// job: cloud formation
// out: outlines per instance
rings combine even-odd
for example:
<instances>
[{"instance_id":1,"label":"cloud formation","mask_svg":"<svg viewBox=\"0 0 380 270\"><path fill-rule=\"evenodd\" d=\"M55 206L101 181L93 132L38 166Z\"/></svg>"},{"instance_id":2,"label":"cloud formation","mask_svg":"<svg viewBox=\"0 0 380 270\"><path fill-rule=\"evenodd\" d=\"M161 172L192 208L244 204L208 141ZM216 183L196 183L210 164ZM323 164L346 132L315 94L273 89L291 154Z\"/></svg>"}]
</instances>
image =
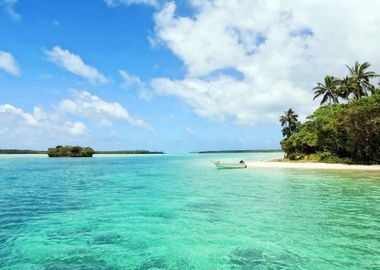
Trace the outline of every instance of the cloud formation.
<instances>
[{"instance_id":1,"label":"cloud formation","mask_svg":"<svg viewBox=\"0 0 380 270\"><path fill-rule=\"evenodd\" d=\"M89 92L85 91L72 90L72 98L61 101L59 105L59 109L61 112L73 114L74 115L92 119L96 121L96 123L107 126L112 125L113 121L125 121L132 125L144 128L150 129L150 126L148 125L142 120L136 117L130 115L126 108L125 108L120 104L116 102L109 102L105 101L94 95L91 95Z\"/></svg>"},{"instance_id":2,"label":"cloud formation","mask_svg":"<svg viewBox=\"0 0 380 270\"><path fill-rule=\"evenodd\" d=\"M72 90L72 97L61 101L54 109L46 111L39 107L35 107L30 113L20 108L10 104L0 104L0 136L4 145L13 145L17 143L14 147L21 147L19 146L32 147L38 146L46 147L57 144L73 143L75 144L96 138L97 133L92 130L93 124L102 126L103 130L107 133L106 126L110 126L117 122L131 125L151 131L153 129L139 118L130 115L126 108L118 103L107 102L85 91Z\"/></svg>"},{"instance_id":3,"label":"cloud formation","mask_svg":"<svg viewBox=\"0 0 380 270\"><path fill-rule=\"evenodd\" d=\"M143 99L148 100L152 97L152 93L148 90L146 84L137 76L128 74L127 72L123 70L119 70L119 73L123 80L121 87L128 90L128 89L133 88L137 89L139 92L139 98Z\"/></svg>"},{"instance_id":4,"label":"cloud formation","mask_svg":"<svg viewBox=\"0 0 380 270\"><path fill-rule=\"evenodd\" d=\"M377 13L380 8L380 2L375 0L364 0L359 2L352 0L345 1L343 10L340 2L315 0L303 1L292 0L288 1L264 1L242 0L238 1L220 0L189 0L196 12L191 16L179 16L176 12L176 3L168 2L155 16L155 30L157 38L171 50L185 65L187 72L183 79L159 78L153 80L150 85L158 94L176 96L200 116L220 121L230 120L243 124L252 124L259 121L277 121L279 115L286 109L293 106L302 116L310 113L317 104L312 101L312 88L316 82L322 80L324 75L341 75L345 70L345 64L351 64L355 61L368 61L373 64L373 68L380 67L380 55L377 50L380 39L380 18Z\"/></svg>"},{"instance_id":5,"label":"cloud formation","mask_svg":"<svg viewBox=\"0 0 380 270\"><path fill-rule=\"evenodd\" d=\"M16 76L20 75L20 69L15 59L11 53L3 51L0 50L0 69L1 69L10 74Z\"/></svg>"},{"instance_id":6,"label":"cloud formation","mask_svg":"<svg viewBox=\"0 0 380 270\"><path fill-rule=\"evenodd\" d=\"M0 132L3 136L23 138L30 138L30 139L41 136L45 138L61 138L66 137L75 138L83 136L87 130L86 126L82 122L76 121L69 121L64 119L58 114L49 112L49 113L44 112L41 108L35 107L33 111L29 113L21 109L9 104L0 105Z\"/></svg>"},{"instance_id":7,"label":"cloud formation","mask_svg":"<svg viewBox=\"0 0 380 270\"><path fill-rule=\"evenodd\" d=\"M63 49L58 46L56 46L50 50L46 50L44 51L49 61L61 67L70 72L86 79L92 83L97 83L104 84L108 82L107 78L94 67L91 66L84 63L80 56L74 54L67 50Z\"/></svg>"}]
</instances>

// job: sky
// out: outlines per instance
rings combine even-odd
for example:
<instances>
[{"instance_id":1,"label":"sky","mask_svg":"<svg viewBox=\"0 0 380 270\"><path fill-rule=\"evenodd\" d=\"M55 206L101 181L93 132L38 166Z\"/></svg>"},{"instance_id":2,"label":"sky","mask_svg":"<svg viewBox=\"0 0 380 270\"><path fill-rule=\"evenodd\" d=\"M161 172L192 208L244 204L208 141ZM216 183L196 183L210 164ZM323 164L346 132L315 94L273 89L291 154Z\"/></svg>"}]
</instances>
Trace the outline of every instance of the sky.
<instances>
[{"instance_id":1,"label":"sky","mask_svg":"<svg viewBox=\"0 0 380 270\"><path fill-rule=\"evenodd\" d=\"M313 101L313 87L327 75L342 76L347 73L346 64L369 61L373 71L380 71L380 15L380 0L344 1L312 0L280 0L274 1L252 0L183 0L175 1L153 0L41 0L37 1L17 0L0 0L0 148L43 149L57 145L75 145L90 146L98 150L146 149L174 153L207 150L238 149L279 149L282 136L278 117L291 106L304 120L318 105L318 101Z\"/></svg>"}]
</instances>

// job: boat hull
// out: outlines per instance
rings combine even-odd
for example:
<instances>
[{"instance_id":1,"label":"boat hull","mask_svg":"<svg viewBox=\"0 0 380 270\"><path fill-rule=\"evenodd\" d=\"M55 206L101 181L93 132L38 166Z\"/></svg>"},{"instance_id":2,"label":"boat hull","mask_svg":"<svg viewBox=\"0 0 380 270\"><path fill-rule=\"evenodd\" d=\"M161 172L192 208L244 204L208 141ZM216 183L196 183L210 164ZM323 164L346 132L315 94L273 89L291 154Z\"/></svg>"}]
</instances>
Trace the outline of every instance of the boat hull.
<instances>
[{"instance_id":1,"label":"boat hull","mask_svg":"<svg viewBox=\"0 0 380 270\"><path fill-rule=\"evenodd\" d=\"M241 169L246 168L248 167L244 164L236 163L225 163L217 162L213 164L219 169Z\"/></svg>"}]
</instances>

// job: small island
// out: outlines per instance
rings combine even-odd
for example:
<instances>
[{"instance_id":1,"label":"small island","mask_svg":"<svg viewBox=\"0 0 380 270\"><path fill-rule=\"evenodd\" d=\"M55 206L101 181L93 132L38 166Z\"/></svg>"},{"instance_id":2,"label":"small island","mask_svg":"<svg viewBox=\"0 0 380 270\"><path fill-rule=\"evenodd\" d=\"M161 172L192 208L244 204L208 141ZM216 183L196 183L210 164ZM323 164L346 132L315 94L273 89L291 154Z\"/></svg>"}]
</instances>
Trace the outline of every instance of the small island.
<instances>
[{"instance_id":1,"label":"small island","mask_svg":"<svg viewBox=\"0 0 380 270\"><path fill-rule=\"evenodd\" d=\"M380 81L377 87L371 84L370 80L379 77L377 73L367 70L371 65L367 62L361 64L357 62L351 67L347 66L350 74L343 78L339 78L332 76L326 76L323 83L318 83L314 89L315 99L321 97L320 107L312 114L308 116L305 122L301 124L298 120L298 115L290 108L280 118L284 138L281 142L281 146L285 154L285 159L276 161L320 162L327 163L360 164L372 165L380 163Z\"/></svg>"},{"instance_id":2,"label":"small island","mask_svg":"<svg viewBox=\"0 0 380 270\"><path fill-rule=\"evenodd\" d=\"M95 150L90 147L70 146L63 146L59 145L53 148L49 148L47 153L49 157L92 157L94 153L95 155Z\"/></svg>"}]
</instances>

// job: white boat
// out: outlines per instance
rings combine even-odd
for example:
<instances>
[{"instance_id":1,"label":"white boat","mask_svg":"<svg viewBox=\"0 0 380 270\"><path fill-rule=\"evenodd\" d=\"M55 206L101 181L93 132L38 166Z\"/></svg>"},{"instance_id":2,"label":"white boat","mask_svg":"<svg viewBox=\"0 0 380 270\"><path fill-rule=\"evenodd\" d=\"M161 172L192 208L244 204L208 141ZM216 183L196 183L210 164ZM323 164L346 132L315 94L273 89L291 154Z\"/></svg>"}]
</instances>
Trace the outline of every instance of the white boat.
<instances>
[{"instance_id":1,"label":"white boat","mask_svg":"<svg viewBox=\"0 0 380 270\"><path fill-rule=\"evenodd\" d=\"M238 163L230 163L217 161L217 162L214 163L217 168L220 169L236 169L247 168L247 165L242 161Z\"/></svg>"}]
</instances>

